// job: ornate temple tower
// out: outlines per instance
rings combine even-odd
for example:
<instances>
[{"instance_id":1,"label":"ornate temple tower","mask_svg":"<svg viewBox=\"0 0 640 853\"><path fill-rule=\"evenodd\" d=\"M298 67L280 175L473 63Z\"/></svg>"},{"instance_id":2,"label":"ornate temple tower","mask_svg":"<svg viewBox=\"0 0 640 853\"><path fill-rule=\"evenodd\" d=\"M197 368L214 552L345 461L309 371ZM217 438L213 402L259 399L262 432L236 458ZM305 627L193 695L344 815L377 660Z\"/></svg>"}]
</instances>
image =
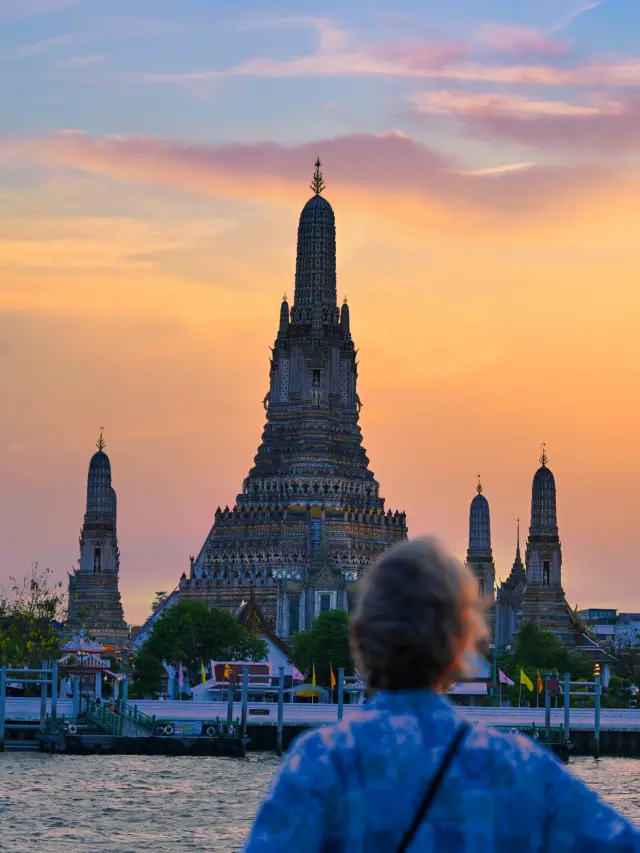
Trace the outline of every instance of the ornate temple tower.
<instances>
[{"instance_id":1,"label":"ornate temple tower","mask_svg":"<svg viewBox=\"0 0 640 853\"><path fill-rule=\"evenodd\" d=\"M495 567L491 543L490 512L489 504L483 493L483 489L478 475L477 493L470 504L469 543L466 561L468 566L472 568L478 579L480 595L494 601Z\"/></svg>"},{"instance_id":2,"label":"ornate temple tower","mask_svg":"<svg viewBox=\"0 0 640 853\"><path fill-rule=\"evenodd\" d=\"M102 432L97 443L98 450L91 459L88 472L86 512L80 538L80 552L79 567L69 577L69 606L67 630L73 632L81 628L105 645L119 648L126 642L128 635L118 588L119 554L116 531L116 494L111 484L111 471L110 460L104 452L105 443Z\"/></svg>"},{"instance_id":3,"label":"ornate temple tower","mask_svg":"<svg viewBox=\"0 0 640 853\"><path fill-rule=\"evenodd\" d=\"M515 559L510 574L506 581L499 585L496 594L495 617L495 641L499 648L504 648L511 643L513 637L518 627L518 618L526 586L526 571L521 558L520 543L520 526L518 518L517 527L517 542Z\"/></svg>"},{"instance_id":4,"label":"ornate temple tower","mask_svg":"<svg viewBox=\"0 0 640 853\"><path fill-rule=\"evenodd\" d=\"M526 564L526 586L519 616L520 623L534 622L541 628L551 630L565 643L572 644L576 629L571 611L566 601L562 583L562 553L556 514L556 489L554 476L547 466L548 459L544 444L540 460L541 466L535 473L532 486L531 520L525 558Z\"/></svg>"},{"instance_id":5,"label":"ornate temple tower","mask_svg":"<svg viewBox=\"0 0 640 853\"><path fill-rule=\"evenodd\" d=\"M267 420L257 454L234 507L216 510L214 524L197 558L192 559L188 577L185 572L178 586L181 596L201 596L210 604L235 610L252 587L259 607L281 637L308 627L319 613L331 609L350 609L355 583L372 559L390 544L407 536L405 513L386 511L363 445L359 421L361 403L357 392L358 364L350 327L350 314L346 299L340 310L337 305L335 216L331 205L323 196L324 185L318 160L311 187L313 194L300 213L293 307L284 296L280 309L278 330L270 359L269 388L263 402Z\"/></svg>"}]
</instances>

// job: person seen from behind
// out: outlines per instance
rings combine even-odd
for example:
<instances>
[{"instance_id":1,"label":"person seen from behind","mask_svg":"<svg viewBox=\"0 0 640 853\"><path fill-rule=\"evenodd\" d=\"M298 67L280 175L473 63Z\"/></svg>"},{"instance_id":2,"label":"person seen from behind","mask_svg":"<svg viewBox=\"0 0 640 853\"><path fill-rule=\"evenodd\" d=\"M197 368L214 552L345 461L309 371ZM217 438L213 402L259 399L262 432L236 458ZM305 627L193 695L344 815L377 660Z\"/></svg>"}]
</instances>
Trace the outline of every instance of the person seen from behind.
<instances>
[{"instance_id":1,"label":"person seen from behind","mask_svg":"<svg viewBox=\"0 0 640 853\"><path fill-rule=\"evenodd\" d=\"M285 758L261 806L245 848L245 853L400 853L553 853L640 853L640 831L604 802L558 761L550 751L521 736L507 735L479 725L469 726L445 695L448 687L465 673L465 661L486 638L482 603L473 572L440 549L434 541L425 539L401 543L382 553L362 582L358 606L351 624L351 644L357 668L375 695L365 707L334 725L300 736Z\"/></svg>"}]
</instances>

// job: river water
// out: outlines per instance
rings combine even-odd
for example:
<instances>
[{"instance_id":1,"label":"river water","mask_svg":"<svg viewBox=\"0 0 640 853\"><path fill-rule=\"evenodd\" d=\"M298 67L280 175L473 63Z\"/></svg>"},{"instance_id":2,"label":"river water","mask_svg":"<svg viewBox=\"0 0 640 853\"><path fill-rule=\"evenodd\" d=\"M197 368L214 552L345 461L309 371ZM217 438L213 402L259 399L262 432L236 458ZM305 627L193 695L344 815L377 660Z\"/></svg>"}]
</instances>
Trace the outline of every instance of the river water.
<instances>
[{"instance_id":1,"label":"river water","mask_svg":"<svg viewBox=\"0 0 640 853\"><path fill-rule=\"evenodd\" d=\"M157 853L224 853L240 849L261 798L280 760L270 753L249 754L246 759L115 756L76 757L33 753L0 753L0 852L7 853ZM573 769L623 813L640 823L640 760L603 758L599 762L586 758L572 760Z\"/></svg>"}]
</instances>

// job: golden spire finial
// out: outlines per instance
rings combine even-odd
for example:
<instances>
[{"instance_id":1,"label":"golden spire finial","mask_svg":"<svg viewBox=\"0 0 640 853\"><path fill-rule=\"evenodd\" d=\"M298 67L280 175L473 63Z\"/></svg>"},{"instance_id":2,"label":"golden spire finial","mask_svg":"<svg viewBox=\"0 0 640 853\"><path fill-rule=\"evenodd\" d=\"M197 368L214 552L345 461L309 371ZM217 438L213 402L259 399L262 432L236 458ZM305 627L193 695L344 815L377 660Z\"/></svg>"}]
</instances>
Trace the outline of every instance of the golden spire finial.
<instances>
[{"instance_id":1,"label":"golden spire finial","mask_svg":"<svg viewBox=\"0 0 640 853\"><path fill-rule=\"evenodd\" d=\"M314 192L317 195L321 194L325 187L323 180L322 174L320 170L321 164L319 157L315 164L315 172L310 187Z\"/></svg>"},{"instance_id":2,"label":"golden spire finial","mask_svg":"<svg viewBox=\"0 0 640 853\"><path fill-rule=\"evenodd\" d=\"M481 481L481 476L479 473L477 476L477 483L476 490L478 494L482 494L483 489L480 479Z\"/></svg>"},{"instance_id":3,"label":"golden spire finial","mask_svg":"<svg viewBox=\"0 0 640 853\"><path fill-rule=\"evenodd\" d=\"M287 296L286 291L283 296L283 300L281 301L286 302L287 302Z\"/></svg>"},{"instance_id":4,"label":"golden spire finial","mask_svg":"<svg viewBox=\"0 0 640 853\"><path fill-rule=\"evenodd\" d=\"M542 452L540 457L539 460L542 466L546 467L548 459L548 457L546 451L546 443L543 442L541 445Z\"/></svg>"},{"instance_id":5,"label":"golden spire finial","mask_svg":"<svg viewBox=\"0 0 640 853\"><path fill-rule=\"evenodd\" d=\"M346 305L348 304L348 301L346 293L343 299L343 304Z\"/></svg>"},{"instance_id":6,"label":"golden spire finial","mask_svg":"<svg viewBox=\"0 0 640 853\"><path fill-rule=\"evenodd\" d=\"M100 436L97 442L96 441L96 445L99 451L103 450L106 444L103 437L104 429L104 427L100 427Z\"/></svg>"}]
</instances>

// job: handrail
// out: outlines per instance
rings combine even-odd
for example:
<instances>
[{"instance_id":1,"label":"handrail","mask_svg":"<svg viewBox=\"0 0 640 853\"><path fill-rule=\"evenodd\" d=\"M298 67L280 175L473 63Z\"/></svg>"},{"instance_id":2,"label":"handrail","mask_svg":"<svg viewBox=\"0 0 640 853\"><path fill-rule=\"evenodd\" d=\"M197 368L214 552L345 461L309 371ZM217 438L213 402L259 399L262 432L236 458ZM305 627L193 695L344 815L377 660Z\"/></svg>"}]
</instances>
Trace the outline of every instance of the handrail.
<instances>
[{"instance_id":1,"label":"handrail","mask_svg":"<svg viewBox=\"0 0 640 853\"><path fill-rule=\"evenodd\" d=\"M157 726L155 715L150 716L141 711L134 705L130 705L125 701L120 699L115 702L116 710L121 717L137 727L155 734Z\"/></svg>"}]
</instances>

